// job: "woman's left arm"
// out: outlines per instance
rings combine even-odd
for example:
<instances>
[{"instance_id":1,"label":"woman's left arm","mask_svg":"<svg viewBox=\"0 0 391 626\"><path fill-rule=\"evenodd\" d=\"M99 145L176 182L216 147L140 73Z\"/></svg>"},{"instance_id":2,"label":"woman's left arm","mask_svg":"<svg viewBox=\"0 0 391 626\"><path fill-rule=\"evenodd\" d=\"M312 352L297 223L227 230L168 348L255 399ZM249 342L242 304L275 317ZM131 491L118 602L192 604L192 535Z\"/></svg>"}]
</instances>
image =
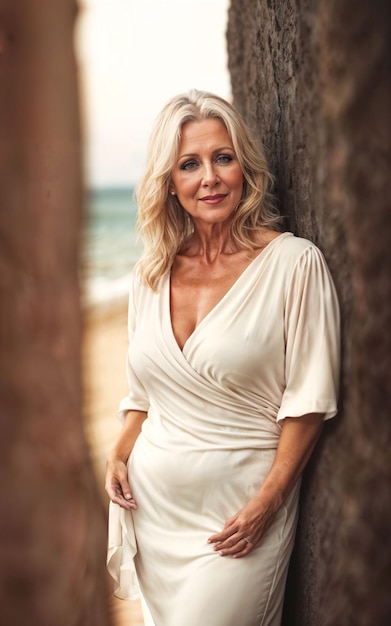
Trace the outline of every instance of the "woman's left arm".
<instances>
[{"instance_id":1,"label":"woman's left arm","mask_svg":"<svg viewBox=\"0 0 391 626\"><path fill-rule=\"evenodd\" d=\"M236 514L226 522L222 531L210 537L208 542L214 544L214 550L218 551L222 556L230 555L236 558L247 555L269 527L273 521L275 515L300 477L313 451L321 432L324 414L313 413L298 417L289 417L283 420L282 429L275 459L271 468L265 480L256 495Z\"/></svg>"}]
</instances>

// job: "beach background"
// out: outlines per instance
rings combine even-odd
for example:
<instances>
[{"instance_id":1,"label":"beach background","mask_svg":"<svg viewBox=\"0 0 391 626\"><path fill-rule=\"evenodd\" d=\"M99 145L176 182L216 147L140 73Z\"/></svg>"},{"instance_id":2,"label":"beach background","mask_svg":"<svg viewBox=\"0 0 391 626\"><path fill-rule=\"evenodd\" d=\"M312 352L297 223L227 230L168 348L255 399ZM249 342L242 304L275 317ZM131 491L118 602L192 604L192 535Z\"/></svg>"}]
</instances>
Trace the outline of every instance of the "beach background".
<instances>
[{"instance_id":1,"label":"beach background","mask_svg":"<svg viewBox=\"0 0 391 626\"><path fill-rule=\"evenodd\" d=\"M107 511L108 499L104 491L105 458L120 430L120 424L116 417L118 402L127 392L125 369L127 345L127 303L130 272L140 253L140 247L137 243L134 227L137 211L133 187L98 188L87 191L81 253L81 284L83 293L84 335L82 355L84 384L84 421L86 434L101 496ZM109 603L115 626L140 626L144 624L140 602L136 601L128 602L115 599L112 595L112 581L108 578Z\"/></svg>"},{"instance_id":2,"label":"beach background","mask_svg":"<svg viewBox=\"0 0 391 626\"><path fill-rule=\"evenodd\" d=\"M113 187L93 188L86 191L85 198L85 214L83 222L81 257L81 278L83 303L89 310L110 311L123 305L127 295L129 286L129 275L141 252L141 245L137 240L135 225L137 217L137 206L134 187Z\"/></svg>"}]
</instances>

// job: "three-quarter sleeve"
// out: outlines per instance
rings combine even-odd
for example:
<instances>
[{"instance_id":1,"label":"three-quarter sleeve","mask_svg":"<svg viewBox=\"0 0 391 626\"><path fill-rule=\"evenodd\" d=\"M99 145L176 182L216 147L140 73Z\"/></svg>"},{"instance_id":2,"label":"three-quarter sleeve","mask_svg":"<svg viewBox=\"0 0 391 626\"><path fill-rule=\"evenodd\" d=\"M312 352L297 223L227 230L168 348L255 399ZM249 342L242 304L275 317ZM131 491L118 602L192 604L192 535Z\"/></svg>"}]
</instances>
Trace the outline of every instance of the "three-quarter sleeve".
<instances>
[{"instance_id":1,"label":"three-quarter sleeve","mask_svg":"<svg viewBox=\"0 0 391 626\"><path fill-rule=\"evenodd\" d=\"M284 328L286 353L285 358L285 388L277 420L281 420L287 417L297 417L311 413L323 413L326 420L337 414L337 401L340 365L340 328L339 307L335 288L329 271L323 256L319 249L311 245L304 250L297 261L293 270L286 295Z\"/></svg>"},{"instance_id":2,"label":"three-quarter sleeve","mask_svg":"<svg viewBox=\"0 0 391 626\"><path fill-rule=\"evenodd\" d=\"M126 365L126 371L129 388L129 392L127 396L122 399L119 405L118 416L121 421L124 421L126 412L130 410L148 411L150 405L148 396L144 387L132 368L130 356L132 348L132 342L136 327L137 312L136 308L135 283L136 279L133 273L132 276L129 295L128 318L128 334L129 342Z\"/></svg>"}]
</instances>

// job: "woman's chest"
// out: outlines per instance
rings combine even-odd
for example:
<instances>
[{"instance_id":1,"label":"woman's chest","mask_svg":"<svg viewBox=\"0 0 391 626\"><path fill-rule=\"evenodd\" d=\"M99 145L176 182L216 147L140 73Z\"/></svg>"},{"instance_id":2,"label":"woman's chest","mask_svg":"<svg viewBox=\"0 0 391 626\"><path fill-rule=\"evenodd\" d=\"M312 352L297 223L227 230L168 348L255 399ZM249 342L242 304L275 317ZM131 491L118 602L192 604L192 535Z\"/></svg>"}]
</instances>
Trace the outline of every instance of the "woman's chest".
<instances>
[{"instance_id":1,"label":"woman's chest","mask_svg":"<svg viewBox=\"0 0 391 626\"><path fill-rule=\"evenodd\" d=\"M233 264L222 268L194 268L190 271L172 271L169 287L169 305L172 330L178 344L182 349L187 340L201 323L230 293L242 274L245 263L239 259L237 266Z\"/></svg>"}]
</instances>

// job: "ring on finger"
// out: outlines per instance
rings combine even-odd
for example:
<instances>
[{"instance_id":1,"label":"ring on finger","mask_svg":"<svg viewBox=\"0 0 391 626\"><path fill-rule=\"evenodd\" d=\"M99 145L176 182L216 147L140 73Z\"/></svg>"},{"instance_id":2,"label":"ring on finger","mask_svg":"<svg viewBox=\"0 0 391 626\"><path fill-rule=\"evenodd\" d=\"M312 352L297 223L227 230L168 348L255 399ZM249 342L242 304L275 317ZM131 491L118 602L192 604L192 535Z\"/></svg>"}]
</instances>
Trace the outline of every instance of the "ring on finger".
<instances>
[{"instance_id":1,"label":"ring on finger","mask_svg":"<svg viewBox=\"0 0 391 626\"><path fill-rule=\"evenodd\" d=\"M243 538L246 543L251 544L252 544L252 541L246 537Z\"/></svg>"}]
</instances>

